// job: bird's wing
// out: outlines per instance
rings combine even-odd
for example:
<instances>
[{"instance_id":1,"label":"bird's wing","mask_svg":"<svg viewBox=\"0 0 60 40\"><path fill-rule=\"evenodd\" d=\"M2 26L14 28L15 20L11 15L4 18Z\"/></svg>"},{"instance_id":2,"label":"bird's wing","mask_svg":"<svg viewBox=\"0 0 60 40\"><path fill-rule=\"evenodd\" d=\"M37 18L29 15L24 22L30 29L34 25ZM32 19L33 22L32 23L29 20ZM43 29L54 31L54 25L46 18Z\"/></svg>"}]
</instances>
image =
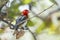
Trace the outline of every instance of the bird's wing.
<instances>
[{"instance_id":1,"label":"bird's wing","mask_svg":"<svg viewBox=\"0 0 60 40\"><path fill-rule=\"evenodd\" d=\"M19 16L17 20L16 18L16 24L18 24L22 22L22 21L26 20L26 16L20 16L20 18ZM23 23L24 23L25 22L23 22Z\"/></svg>"}]
</instances>

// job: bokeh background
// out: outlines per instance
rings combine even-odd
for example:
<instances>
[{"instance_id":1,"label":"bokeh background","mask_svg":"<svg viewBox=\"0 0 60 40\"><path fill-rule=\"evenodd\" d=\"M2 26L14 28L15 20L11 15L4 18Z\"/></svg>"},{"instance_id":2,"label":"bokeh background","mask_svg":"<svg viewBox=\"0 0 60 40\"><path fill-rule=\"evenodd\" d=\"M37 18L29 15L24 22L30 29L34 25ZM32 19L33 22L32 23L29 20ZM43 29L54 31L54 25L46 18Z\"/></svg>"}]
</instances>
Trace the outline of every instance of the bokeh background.
<instances>
[{"instance_id":1,"label":"bokeh background","mask_svg":"<svg viewBox=\"0 0 60 40\"><path fill-rule=\"evenodd\" d=\"M29 14L29 18L30 18L28 22L27 23L28 28L35 34L36 40L60 40L60 0L0 0L0 15L6 13L7 13L7 15L3 15L2 18L15 25L16 21L16 20L18 17L19 16L20 16L22 11L26 9L28 9L30 11ZM17 37L13 36L13 34L14 30L10 29L9 26L11 26L2 21L0 21L0 40L30 40L34 40L34 38L31 33L27 30L25 30L25 34L21 37L18 39L15 38Z\"/></svg>"}]
</instances>

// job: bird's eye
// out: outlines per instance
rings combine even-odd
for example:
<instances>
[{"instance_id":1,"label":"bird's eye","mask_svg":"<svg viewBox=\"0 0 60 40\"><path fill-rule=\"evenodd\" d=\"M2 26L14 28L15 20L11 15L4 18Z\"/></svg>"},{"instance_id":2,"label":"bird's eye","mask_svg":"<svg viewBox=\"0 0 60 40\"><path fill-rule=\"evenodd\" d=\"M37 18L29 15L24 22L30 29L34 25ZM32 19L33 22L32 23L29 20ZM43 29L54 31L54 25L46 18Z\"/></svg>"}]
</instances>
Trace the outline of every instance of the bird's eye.
<instances>
[{"instance_id":1,"label":"bird's eye","mask_svg":"<svg viewBox=\"0 0 60 40\"><path fill-rule=\"evenodd\" d=\"M60 17L58 17L58 20L60 20Z\"/></svg>"}]
</instances>

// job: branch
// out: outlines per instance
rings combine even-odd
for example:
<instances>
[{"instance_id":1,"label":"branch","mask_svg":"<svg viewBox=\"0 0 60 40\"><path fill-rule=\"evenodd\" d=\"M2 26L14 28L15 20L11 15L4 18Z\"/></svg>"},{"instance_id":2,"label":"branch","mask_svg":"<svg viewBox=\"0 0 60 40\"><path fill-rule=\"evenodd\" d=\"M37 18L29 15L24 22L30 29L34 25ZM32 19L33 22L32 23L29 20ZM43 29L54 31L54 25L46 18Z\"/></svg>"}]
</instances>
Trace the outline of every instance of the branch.
<instances>
[{"instance_id":1,"label":"branch","mask_svg":"<svg viewBox=\"0 0 60 40\"><path fill-rule=\"evenodd\" d=\"M32 11L31 11L34 15L44 21L44 18L43 18Z\"/></svg>"},{"instance_id":2,"label":"branch","mask_svg":"<svg viewBox=\"0 0 60 40\"><path fill-rule=\"evenodd\" d=\"M11 26L13 26L14 29L15 26L14 25L3 19L0 19L2 21L6 23Z\"/></svg>"},{"instance_id":3,"label":"branch","mask_svg":"<svg viewBox=\"0 0 60 40\"><path fill-rule=\"evenodd\" d=\"M32 1L29 5L29 10L37 17L43 20L44 22L44 19L36 14L36 13L32 11Z\"/></svg>"},{"instance_id":4,"label":"branch","mask_svg":"<svg viewBox=\"0 0 60 40\"><path fill-rule=\"evenodd\" d=\"M41 16L37 16L49 9L55 5L56 4L53 4L49 7L45 9L41 12L37 14L32 11L32 6L30 2L29 7L30 11L34 14L34 16L30 18L30 19L36 16L37 17L43 20L44 21L45 21L44 18L42 18Z\"/></svg>"},{"instance_id":5,"label":"branch","mask_svg":"<svg viewBox=\"0 0 60 40\"><path fill-rule=\"evenodd\" d=\"M31 33L34 38L34 40L37 40L35 34L27 27L29 32Z\"/></svg>"},{"instance_id":6,"label":"branch","mask_svg":"<svg viewBox=\"0 0 60 40\"><path fill-rule=\"evenodd\" d=\"M0 7L0 12L1 10L3 7L3 6L7 4L8 0L5 0L5 3ZM0 1L1 1L2 0L0 0ZM4 1L4 0L3 0L3 1Z\"/></svg>"},{"instance_id":7,"label":"branch","mask_svg":"<svg viewBox=\"0 0 60 40\"><path fill-rule=\"evenodd\" d=\"M36 36L27 26L25 27L26 29L27 30L31 33L34 38L34 40L38 40L36 38Z\"/></svg>"}]
</instances>

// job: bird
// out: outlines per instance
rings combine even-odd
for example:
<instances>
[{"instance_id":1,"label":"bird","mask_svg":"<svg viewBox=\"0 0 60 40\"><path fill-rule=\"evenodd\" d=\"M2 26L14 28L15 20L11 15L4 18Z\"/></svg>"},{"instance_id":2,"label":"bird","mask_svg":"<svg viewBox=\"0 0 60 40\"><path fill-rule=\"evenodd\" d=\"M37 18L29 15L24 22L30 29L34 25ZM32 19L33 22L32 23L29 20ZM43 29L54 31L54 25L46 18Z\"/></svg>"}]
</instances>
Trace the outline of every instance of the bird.
<instances>
[{"instance_id":1,"label":"bird","mask_svg":"<svg viewBox=\"0 0 60 40\"><path fill-rule=\"evenodd\" d=\"M21 15L16 19L16 24L18 24L18 25L15 25L15 29L17 30L19 26L19 23L20 25L23 25L24 23L26 23L27 20L26 19L28 19L28 14L29 14L29 11L27 9L23 10ZM25 19L26 21L24 21ZM25 25L25 26L27 26ZM24 21L24 22L23 21ZM20 24L21 23L21 24Z\"/></svg>"},{"instance_id":2,"label":"bird","mask_svg":"<svg viewBox=\"0 0 60 40\"><path fill-rule=\"evenodd\" d=\"M14 29L16 30L14 32L13 35L15 35L16 34L16 37L18 37L19 38L20 36L18 37L18 35L20 35L21 34L23 36L24 33L24 29L27 29L25 28L27 23L27 20L26 19L28 19L29 10L26 9L21 12L21 15L16 19L16 23ZM19 25L21 29L19 30ZM24 21L25 19L26 21ZM21 32L23 33L21 34ZM19 34L17 35L17 34ZM24 21L24 22L23 21ZM21 23L22 22L22 23ZM21 24L20 23L21 23ZM18 25L17 24L18 24ZM21 31L22 30L22 31Z\"/></svg>"}]
</instances>

